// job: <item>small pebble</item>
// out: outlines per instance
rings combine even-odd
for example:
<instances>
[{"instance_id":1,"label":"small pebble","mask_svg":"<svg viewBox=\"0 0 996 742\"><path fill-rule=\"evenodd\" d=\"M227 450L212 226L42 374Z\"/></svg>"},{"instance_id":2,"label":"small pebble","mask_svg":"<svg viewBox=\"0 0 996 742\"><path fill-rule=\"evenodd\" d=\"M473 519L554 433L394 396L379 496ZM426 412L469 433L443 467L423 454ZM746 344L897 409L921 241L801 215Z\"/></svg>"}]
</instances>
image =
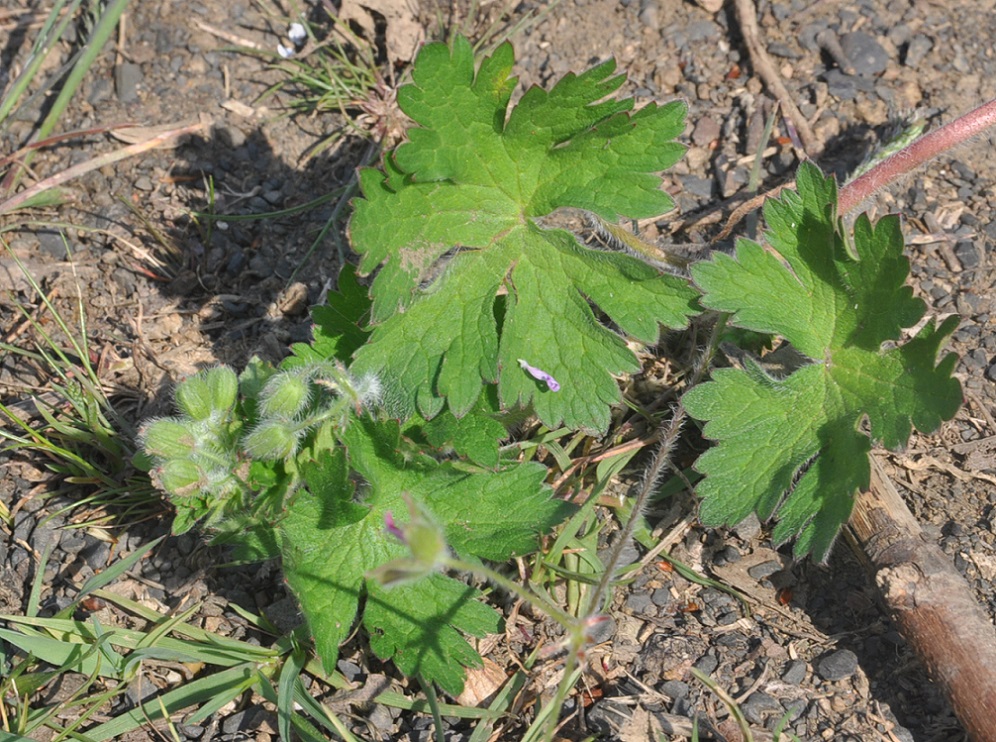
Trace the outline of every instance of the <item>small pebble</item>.
<instances>
[{"instance_id":1,"label":"small pebble","mask_svg":"<svg viewBox=\"0 0 996 742\"><path fill-rule=\"evenodd\" d=\"M719 661L715 655L711 654L706 654L699 658L694 667L701 672L707 675L711 673L718 667Z\"/></svg>"},{"instance_id":2,"label":"small pebble","mask_svg":"<svg viewBox=\"0 0 996 742\"><path fill-rule=\"evenodd\" d=\"M733 531L741 540L748 541L758 536L761 531L761 524L756 514L752 512L749 516L739 523L733 529Z\"/></svg>"},{"instance_id":3,"label":"small pebble","mask_svg":"<svg viewBox=\"0 0 996 742\"><path fill-rule=\"evenodd\" d=\"M144 76L140 65L130 62L124 62L117 66L115 72L115 85L118 99L123 103L133 103L138 101L139 97L137 91L138 86L142 81Z\"/></svg>"},{"instance_id":4,"label":"small pebble","mask_svg":"<svg viewBox=\"0 0 996 742\"><path fill-rule=\"evenodd\" d=\"M639 19L642 24L647 27L653 29L659 28L659 3L655 0L641 0L640 6Z\"/></svg>"},{"instance_id":5,"label":"small pebble","mask_svg":"<svg viewBox=\"0 0 996 742\"><path fill-rule=\"evenodd\" d=\"M980 264L980 258L979 251L973 242L968 240L962 240L955 245L954 252L956 256L961 264L963 269L970 269L977 268Z\"/></svg>"},{"instance_id":6,"label":"small pebble","mask_svg":"<svg viewBox=\"0 0 996 742\"><path fill-rule=\"evenodd\" d=\"M362 673L361 668L355 663L346 659L340 659L336 666L338 670L350 683L355 682Z\"/></svg>"},{"instance_id":7,"label":"small pebble","mask_svg":"<svg viewBox=\"0 0 996 742\"><path fill-rule=\"evenodd\" d=\"M713 179L696 176L685 176L682 180L684 191L700 199L711 199L715 184Z\"/></svg>"},{"instance_id":8,"label":"small pebble","mask_svg":"<svg viewBox=\"0 0 996 742\"><path fill-rule=\"evenodd\" d=\"M677 700L687 698L689 694L690 688L688 684L678 680L669 680L658 686L657 689L661 694L667 696L673 700Z\"/></svg>"},{"instance_id":9,"label":"small pebble","mask_svg":"<svg viewBox=\"0 0 996 742\"><path fill-rule=\"evenodd\" d=\"M610 617L604 617L605 620L600 620L593 623L586 629L586 635L592 644L601 644L607 642L615 635L617 626L615 620Z\"/></svg>"},{"instance_id":10,"label":"small pebble","mask_svg":"<svg viewBox=\"0 0 996 742\"><path fill-rule=\"evenodd\" d=\"M699 146L707 146L719 138L721 130L720 125L711 116L702 116L695 125L691 135L691 139L693 143Z\"/></svg>"},{"instance_id":11,"label":"small pebble","mask_svg":"<svg viewBox=\"0 0 996 742\"><path fill-rule=\"evenodd\" d=\"M656 614L656 610L652 609L653 603L649 594L645 592L634 592L627 595L624 605L625 609L633 615L639 615Z\"/></svg>"},{"instance_id":12,"label":"small pebble","mask_svg":"<svg viewBox=\"0 0 996 742\"><path fill-rule=\"evenodd\" d=\"M889 58L888 54L879 42L872 36L863 32L853 32L844 34L840 38L840 45L845 55L853 66L855 74L861 77L871 77L876 76L884 72L888 64Z\"/></svg>"},{"instance_id":13,"label":"small pebble","mask_svg":"<svg viewBox=\"0 0 996 742\"><path fill-rule=\"evenodd\" d=\"M916 68L933 47L933 43L930 38L922 34L916 34L910 41L907 47L903 62L908 67Z\"/></svg>"},{"instance_id":14,"label":"small pebble","mask_svg":"<svg viewBox=\"0 0 996 742\"><path fill-rule=\"evenodd\" d=\"M807 663L801 660L794 660L789 662L781 678L783 682L792 685L797 685L803 682L806 676L807 670Z\"/></svg>"},{"instance_id":15,"label":"small pebble","mask_svg":"<svg viewBox=\"0 0 996 742\"><path fill-rule=\"evenodd\" d=\"M848 678L854 674L858 666L858 660L856 655L852 650L841 649L823 657L818 663L816 669L820 677L828 681L836 681Z\"/></svg>"},{"instance_id":16,"label":"small pebble","mask_svg":"<svg viewBox=\"0 0 996 742\"><path fill-rule=\"evenodd\" d=\"M651 597L653 604L659 607L666 607L671 604L673 599L669 590L665 588L658 588L652 592Z\"/></svg>"},{"instance_id":17,"label":"small pebble","mask_svg":"<svg viewBox=\"0 0 996 742\"><path fill-rule=\"evenodd\" d=\"M741 705L741 710L748 721L757 724L764 724L767 717L775 714L779 714L783 713L783 709L780 703L772 696L766 693L760 691L756 691L749 696Z\"/></svg>"},{"instance_id":18,"label":"small pebble","mask_svg":"<svg viewBox=\"0 0 996 742\"><path fill-rule=\"evenodd\" d=\"M762 580L781 570L782 566L777 560L769 560L760 564L754 566L748 569L748 574L753 578L757 580Z\"/></svg>"}]
</instances>

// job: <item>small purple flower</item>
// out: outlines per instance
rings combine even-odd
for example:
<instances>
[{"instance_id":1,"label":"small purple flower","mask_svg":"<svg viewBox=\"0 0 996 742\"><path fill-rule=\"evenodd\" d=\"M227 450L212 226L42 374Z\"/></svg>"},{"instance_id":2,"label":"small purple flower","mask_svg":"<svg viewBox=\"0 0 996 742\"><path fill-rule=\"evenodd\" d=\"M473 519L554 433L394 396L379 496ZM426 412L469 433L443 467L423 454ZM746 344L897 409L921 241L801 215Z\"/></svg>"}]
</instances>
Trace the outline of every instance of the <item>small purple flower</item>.
<instances>
[{"instance_id":1,"label":"small purple flower","mask_svg":"<svg viewBox=\"0 0 996 742\"><path fill-rule=\"evenodd\" d=\"M396 525L391 511L386 511L384 515L385 529L387 532L395 537L401 542L406 544L407 540L401 529Z\"/></svg>"},{"instance_id":2,"label":"small purple flower","mask_svg":"<svg viewBox=\"0 0 996 742\"><path fill-rule=\"evenodd\" d=\"M538 368L532 366L523 359L517 359L520 366L534 378L545 382L551 392L558 392L560 389L560 385L554 377L548 373Z\"/></svg>"}]
</instances>

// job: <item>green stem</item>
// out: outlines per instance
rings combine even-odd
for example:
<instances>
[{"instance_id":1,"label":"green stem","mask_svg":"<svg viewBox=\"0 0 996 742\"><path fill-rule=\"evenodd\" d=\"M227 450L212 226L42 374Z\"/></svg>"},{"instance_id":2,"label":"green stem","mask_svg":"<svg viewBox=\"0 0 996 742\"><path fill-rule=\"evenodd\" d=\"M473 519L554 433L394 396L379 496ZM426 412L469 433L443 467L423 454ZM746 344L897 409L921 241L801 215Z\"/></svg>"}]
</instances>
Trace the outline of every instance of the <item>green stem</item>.
<instances>
[{"instance_id":1,"label":"green stem","mask_svg":"<svg viewBox=\"0 0 996 742\"><path fill-rule=\"evenodd\" d=\"M454 557L447 557L442 561L445 567L459 571L469 573L477 577L494 583L529 604L540 608L559 623L569 632L575 631L579 625L578 620L538 594L532 592L497 572L483 565L470 563Z\"/></svg>"}]
</instances>

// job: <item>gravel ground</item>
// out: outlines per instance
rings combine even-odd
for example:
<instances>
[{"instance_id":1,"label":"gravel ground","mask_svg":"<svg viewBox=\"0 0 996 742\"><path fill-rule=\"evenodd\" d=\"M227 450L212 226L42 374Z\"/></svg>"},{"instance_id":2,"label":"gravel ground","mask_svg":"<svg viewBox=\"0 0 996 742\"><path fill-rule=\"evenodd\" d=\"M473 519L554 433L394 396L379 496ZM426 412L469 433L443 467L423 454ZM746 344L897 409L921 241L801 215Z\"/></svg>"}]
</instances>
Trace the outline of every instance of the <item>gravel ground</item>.
<instances>
[{"instance_id":1,"label":"gravel ground","mask_svg":"<svg viewBox=\"0 0 996 742\"><path fill-rule=\"evenodd\" d=\"M119 50L106 53L63 123L65 131L134 120L146 125L207 122L203 132L173 146L91 173L78 182L71 223L105 232L69 230L73 269L57 232L15 232L11 246L70 315L77 281L83 283L92 345L105 361L101 371L133 421L160 410L170 382L216 360L239 366L254 353L277 361L290 343L309 338L306 310L334 280L339 263L335 239L327 238L312 256L308 248L337 205L334 200L293 217L215 224L210 234L190 216L192 209L247 216L297 205L346 183L368 146L355 137L308 159L315 142L342 124L338 116L281 116L288 94L258 98L280 76L251 56L228 53L210 25L271 49L285 29L249 0L133 3ZM760 740L789 711L788 729L804 740L965 740L950 709L893 626L857 556L841 541L826 566L797 561L770 547L760 523L722 532L701 530L686 516L693 504L677 498L660 505L654 520L673 557L751 598L747 610L724 590L696 585L654 561L621 593L606 642L594 653L584 706L562 733L565 738L649 739L652 731L687 735L694 714L715 738L740 739L727 722L715 724L720 705L687 671L696 666L737 699ZM992 322L996 158L991 139L980 140L919 172L868 206L877 213L903 212L915 287L935 313L962 315L953 343L967 405L933 437L916 436L906 452L881 454L879 459L924 527L958 566L991 616L996 615L996 462L996 339ZM764 45L824 147L817 163L843 179L900 120L915 113L939 123L996 96L996 1L961 4L903 1L813 2L759 2L758 18ZM644 101L683 98L689 103L688 156L664 179L680 211L645 227L645 235L694 242L711 237L722 225L709 208L742 192L772 99L753 71L731 3L717 12L680 0L565 0L515 39L521 84L545 84L613 55L630 79L625 91ZM168 529L168 518L127 528L114 547L91 532L65 528L72 516L57 512L65 499L41 500L49 481L36 462L6 462L0 500L15 511L14 524L0 539L0 613L23 613L39 554L53 544L42 600L50 613L67 604L83 579ZM220 569L218 553L189 535L165 540L120 589L165 610L184 600L204 603L197 620L222 634L251 637L252 630L229 606L236 603L292 626L297 615L274 568ZM251 706L220 711L208 724L178 728L189 739L267 739L276 729L272 712ZM427 718L367 708L357 732L368 739L430 739ZM418 691L349 644L339 668L353 681ZM780 125L764 157L762 191L790 178L797 163L787 131ZM38 159L34 167L47 174L109 148L105 137L93 137ZM27 373L0 362L0 390L5 402L17 401L10 384ZM0 276L23 302L26 289L6 256L0 258ZM14 149L32 130L27 117L4 133L2 151ZM519 638L491 655L500 666L532 648ZM0 338L18 325L5 291L0 298ZM150 263L144 250L164 258L164 243L179 251L164 267ZM8 42L1 60L9 64L27 49ZM468 726L454 722L448 740L466 739ZM524 727L512 720L502 739L516 739ZM524 2L515 7L516 17L541 4ZM349 709L349 699L329 699L338 708ZM540 672L534 693L550 680Z\"/></svg>"}]
</instances>

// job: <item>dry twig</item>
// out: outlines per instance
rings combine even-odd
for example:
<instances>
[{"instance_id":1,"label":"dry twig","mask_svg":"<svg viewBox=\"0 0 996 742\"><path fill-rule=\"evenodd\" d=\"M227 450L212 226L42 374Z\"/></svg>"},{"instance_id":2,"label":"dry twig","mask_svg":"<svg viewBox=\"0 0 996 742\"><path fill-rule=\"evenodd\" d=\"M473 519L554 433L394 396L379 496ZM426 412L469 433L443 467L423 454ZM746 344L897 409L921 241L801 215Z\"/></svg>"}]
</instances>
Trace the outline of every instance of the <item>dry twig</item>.
<instances>
[{"instance_id":1,"label":"dry twig","mask_svg":"<svg viewBox=\"0 0 996 742\"><path fill-rule=\"evenodd\" d=\"M735 4L739 25L754 68L769 89L774 95L799 134L806 155L812 159L820 153L822 146L805 117L795 104L791 95L781 80L780 76L762 44L756 17L756 8L753 0L735 0Z\"/></svg>"}]
</instances>

